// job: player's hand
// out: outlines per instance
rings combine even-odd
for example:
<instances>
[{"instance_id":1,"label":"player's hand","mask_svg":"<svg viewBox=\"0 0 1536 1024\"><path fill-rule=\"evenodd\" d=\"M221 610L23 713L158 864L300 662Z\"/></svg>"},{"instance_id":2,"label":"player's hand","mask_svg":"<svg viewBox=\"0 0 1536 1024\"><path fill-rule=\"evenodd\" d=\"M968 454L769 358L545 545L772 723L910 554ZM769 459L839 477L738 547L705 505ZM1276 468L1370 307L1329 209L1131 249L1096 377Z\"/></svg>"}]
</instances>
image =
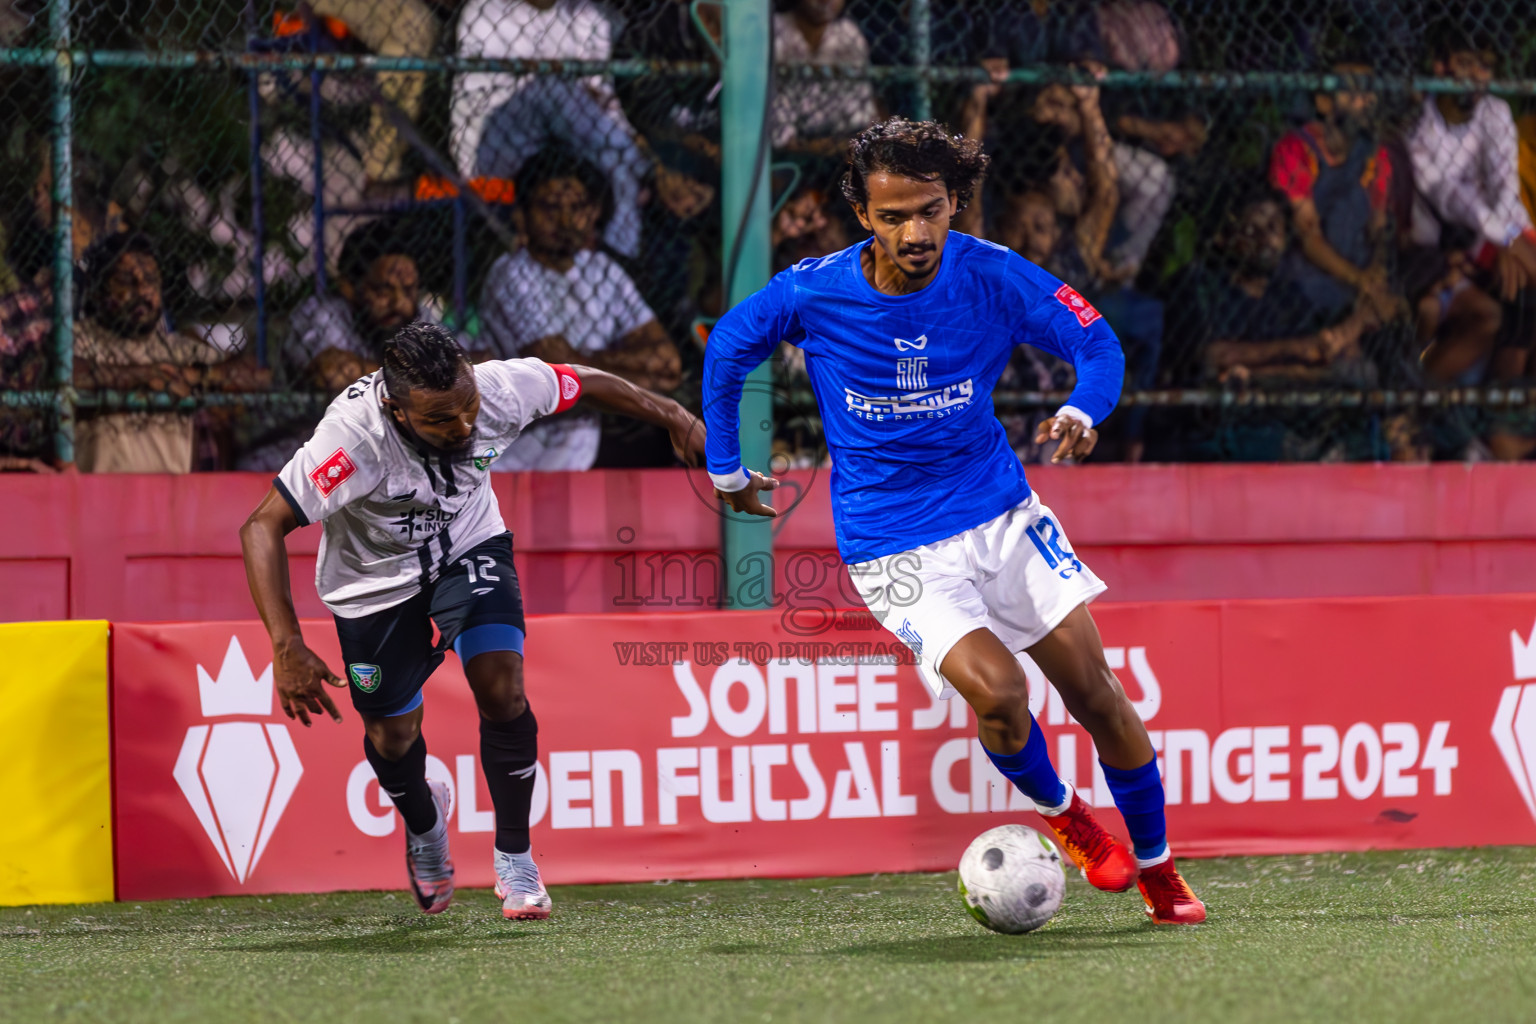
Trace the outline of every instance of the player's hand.
<instances>
[{"instance_id":1,"label":"player's hand","mask_svg":"<svg viewBox=\"0 0 1536 1024\"><path fill-rule=\"evenodd\" d=\"M1086 458L1096 446L1098 434L1095 429L1086 427L1074 417L1057 415L1041 422L1037 429L1035 443L1043 444L1050 440L1059 440L1060 444L1050 460L1054 464L1069 458L1080 460Z\"/></svg>"},{"instance_id":2,"label":"player's hand","mask_svg":"<svg viewBox=\"0 0 1536 1024\"><path fill-rule=\"evenodd\" d=\"M1500 296L1507 302L1513 301L1519 292L1530 284L1530 277L1519 257L1512 249L1507 248L1499 250L1495 260L1494 275L1499 284Z\"/></svg>"},{"instance_id":3,"label":"player's hand","mask_svg":"<svg viewBox=\"0 0 1536 1024\"><path fill-rule=\"evenodd\" d=\"M703 463L705 456L706 429L704 423L698 417L684 411L668 429L674 453L686 466L695 467Z\"/></svg>"},{"instance_id":4,"label":"player's hand","mask_svg":"<svg viewBox=\"0 0 1536 1024\"><path fill-rule=\"evenodd\" d=\"M755 471L749 471L750 478L747 486L737 491L725 492L715 488L716 497L725 502L736 512L771 518L776 517L778 513L774 508L763 503L758 494L762 491L771 491L779 486L779 481L772 477L767 477Z\"/></svg>"},{"instance_id":5,"label":"player's hand","mask_svg":"<svg viewBox=\"0 0 1536 1024\"><path fill-rule=\"evenodd\" d=\"M297 718L306 728L310 726L309 712L319 716L324 711L337 723L343 719L323 684L344 688L346 684L331 671L322 659L306 646L301 639L297 639L274 645L274 677L282 709L289 719Z\"/></svg>"}]
</instances>

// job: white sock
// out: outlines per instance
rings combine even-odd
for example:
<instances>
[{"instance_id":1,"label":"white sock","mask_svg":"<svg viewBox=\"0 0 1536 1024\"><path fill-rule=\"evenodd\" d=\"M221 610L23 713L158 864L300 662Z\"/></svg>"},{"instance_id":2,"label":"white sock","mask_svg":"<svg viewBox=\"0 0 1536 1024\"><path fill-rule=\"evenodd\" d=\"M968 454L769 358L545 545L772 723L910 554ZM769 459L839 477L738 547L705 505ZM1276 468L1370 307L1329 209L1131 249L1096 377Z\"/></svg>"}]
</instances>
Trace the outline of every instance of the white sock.
<instances>
[{"instance_id":1,"label":"white sock","mask_svg":"<svg viewBox=\"0 0 1536 1024\"><path fill-rule=\"evenodd\" d=\"M1050 807L1036 803L1037 812L1043 816L1058 816L1065 813L1071 805L1075 791L1073 785L1063 780L1064 793L1063 802L1057 806Z\"/></svg>"},{"instance_id":2,"label":"white sock","mask_svg":"<svg viewBox=\"0 0 1536 1024\"><path fill-rule=\"evenodd\" d=\"M1139 869L1144 869L1156 866L1166 862L1171 859L1171 847L1165 843L1163 851L1158 855L1152 858L1136 858Z\"/></svg>"}]
</instances>

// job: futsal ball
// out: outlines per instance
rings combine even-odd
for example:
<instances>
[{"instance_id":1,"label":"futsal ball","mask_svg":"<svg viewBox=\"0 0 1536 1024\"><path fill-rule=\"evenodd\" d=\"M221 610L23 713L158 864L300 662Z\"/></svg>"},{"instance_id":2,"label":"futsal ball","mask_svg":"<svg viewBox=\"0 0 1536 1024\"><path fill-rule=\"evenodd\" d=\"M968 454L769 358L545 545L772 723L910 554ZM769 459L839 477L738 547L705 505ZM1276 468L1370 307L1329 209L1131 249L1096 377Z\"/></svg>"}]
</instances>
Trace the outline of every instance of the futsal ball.
<instances>
[{"instance_id":1,"label":"futsal ball","mask_svg":"<svg viewBox=\"0 0 1536 1024\"><path fill-rule=\"evenodd\" d=\"M1050 921L1063 902L1065 879L1057 847L1039 833L1022 825L1011 824L993 828L979 835L966 849L959 866L959 892L968 912L985 927L1000 933L1019 934L1035 930Z\"/></svg>"}]
</instances>

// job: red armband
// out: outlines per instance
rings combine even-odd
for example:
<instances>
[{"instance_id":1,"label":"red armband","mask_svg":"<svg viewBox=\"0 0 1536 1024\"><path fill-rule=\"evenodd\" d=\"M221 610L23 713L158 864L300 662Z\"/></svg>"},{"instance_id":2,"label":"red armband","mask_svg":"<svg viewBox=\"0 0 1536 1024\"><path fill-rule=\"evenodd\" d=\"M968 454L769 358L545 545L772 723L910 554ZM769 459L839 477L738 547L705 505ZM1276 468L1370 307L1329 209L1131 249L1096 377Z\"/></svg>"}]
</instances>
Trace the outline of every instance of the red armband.
<instances>
[{"instance_id":1,"label":"red armband","mask_svg":"<svg viewBox=\"0 0 1536 1024\"><path fill-rule=\"evenodd\" d=\"M557 413L565 411L573 406L580 397L582 388L580 378L568 364L548 364L555 373L557 379L558 399L554 412Z\"/></svg>"}]
</instances>

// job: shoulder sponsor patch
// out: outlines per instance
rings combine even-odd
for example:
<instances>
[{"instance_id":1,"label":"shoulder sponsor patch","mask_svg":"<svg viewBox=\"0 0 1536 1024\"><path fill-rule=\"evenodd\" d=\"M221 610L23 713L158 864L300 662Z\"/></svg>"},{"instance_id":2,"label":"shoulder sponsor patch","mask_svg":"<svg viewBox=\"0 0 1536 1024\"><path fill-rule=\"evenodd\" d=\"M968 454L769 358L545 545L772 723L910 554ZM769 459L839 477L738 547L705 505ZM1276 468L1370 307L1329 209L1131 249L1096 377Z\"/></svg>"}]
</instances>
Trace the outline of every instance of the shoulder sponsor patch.
<instances>
[{"instance_id":1,"label":"shoulder sponsor patch","mask_svg":"<svg viewBox=\"0 0 1536 1024\"><path fill-rule=\"evenodd\" d=\"M568 364L549 364L556 374L559 392L559 396L555 412L562 412L572 407L580 396L581 390L580 378L571 368Z\"/></svg>"},{"instance_id":2,"label":"shoulder sponsor patch","mask_svg":"<svg viewBox=\"0 0 1536 1024\"><path fill-rule=\"evenodd\" d=\"M1064 284L1054 293L1054 297L1074 314L1082 327L1086 328L1101 317L1100 313L1070 285Z\"/></svg>"},{"instance_id":3,"label":"shoulder sponsor patch","mask_svg":"<svg viewBox=\"0 0 1536 1024\"><path fill-rule=\"evenodd\" d=\"M310 479L323 498L327 497L347 479L357 471L357 466L343 448L338 448L333 454L309 474Z\"/></svg>"}]
</instances>

